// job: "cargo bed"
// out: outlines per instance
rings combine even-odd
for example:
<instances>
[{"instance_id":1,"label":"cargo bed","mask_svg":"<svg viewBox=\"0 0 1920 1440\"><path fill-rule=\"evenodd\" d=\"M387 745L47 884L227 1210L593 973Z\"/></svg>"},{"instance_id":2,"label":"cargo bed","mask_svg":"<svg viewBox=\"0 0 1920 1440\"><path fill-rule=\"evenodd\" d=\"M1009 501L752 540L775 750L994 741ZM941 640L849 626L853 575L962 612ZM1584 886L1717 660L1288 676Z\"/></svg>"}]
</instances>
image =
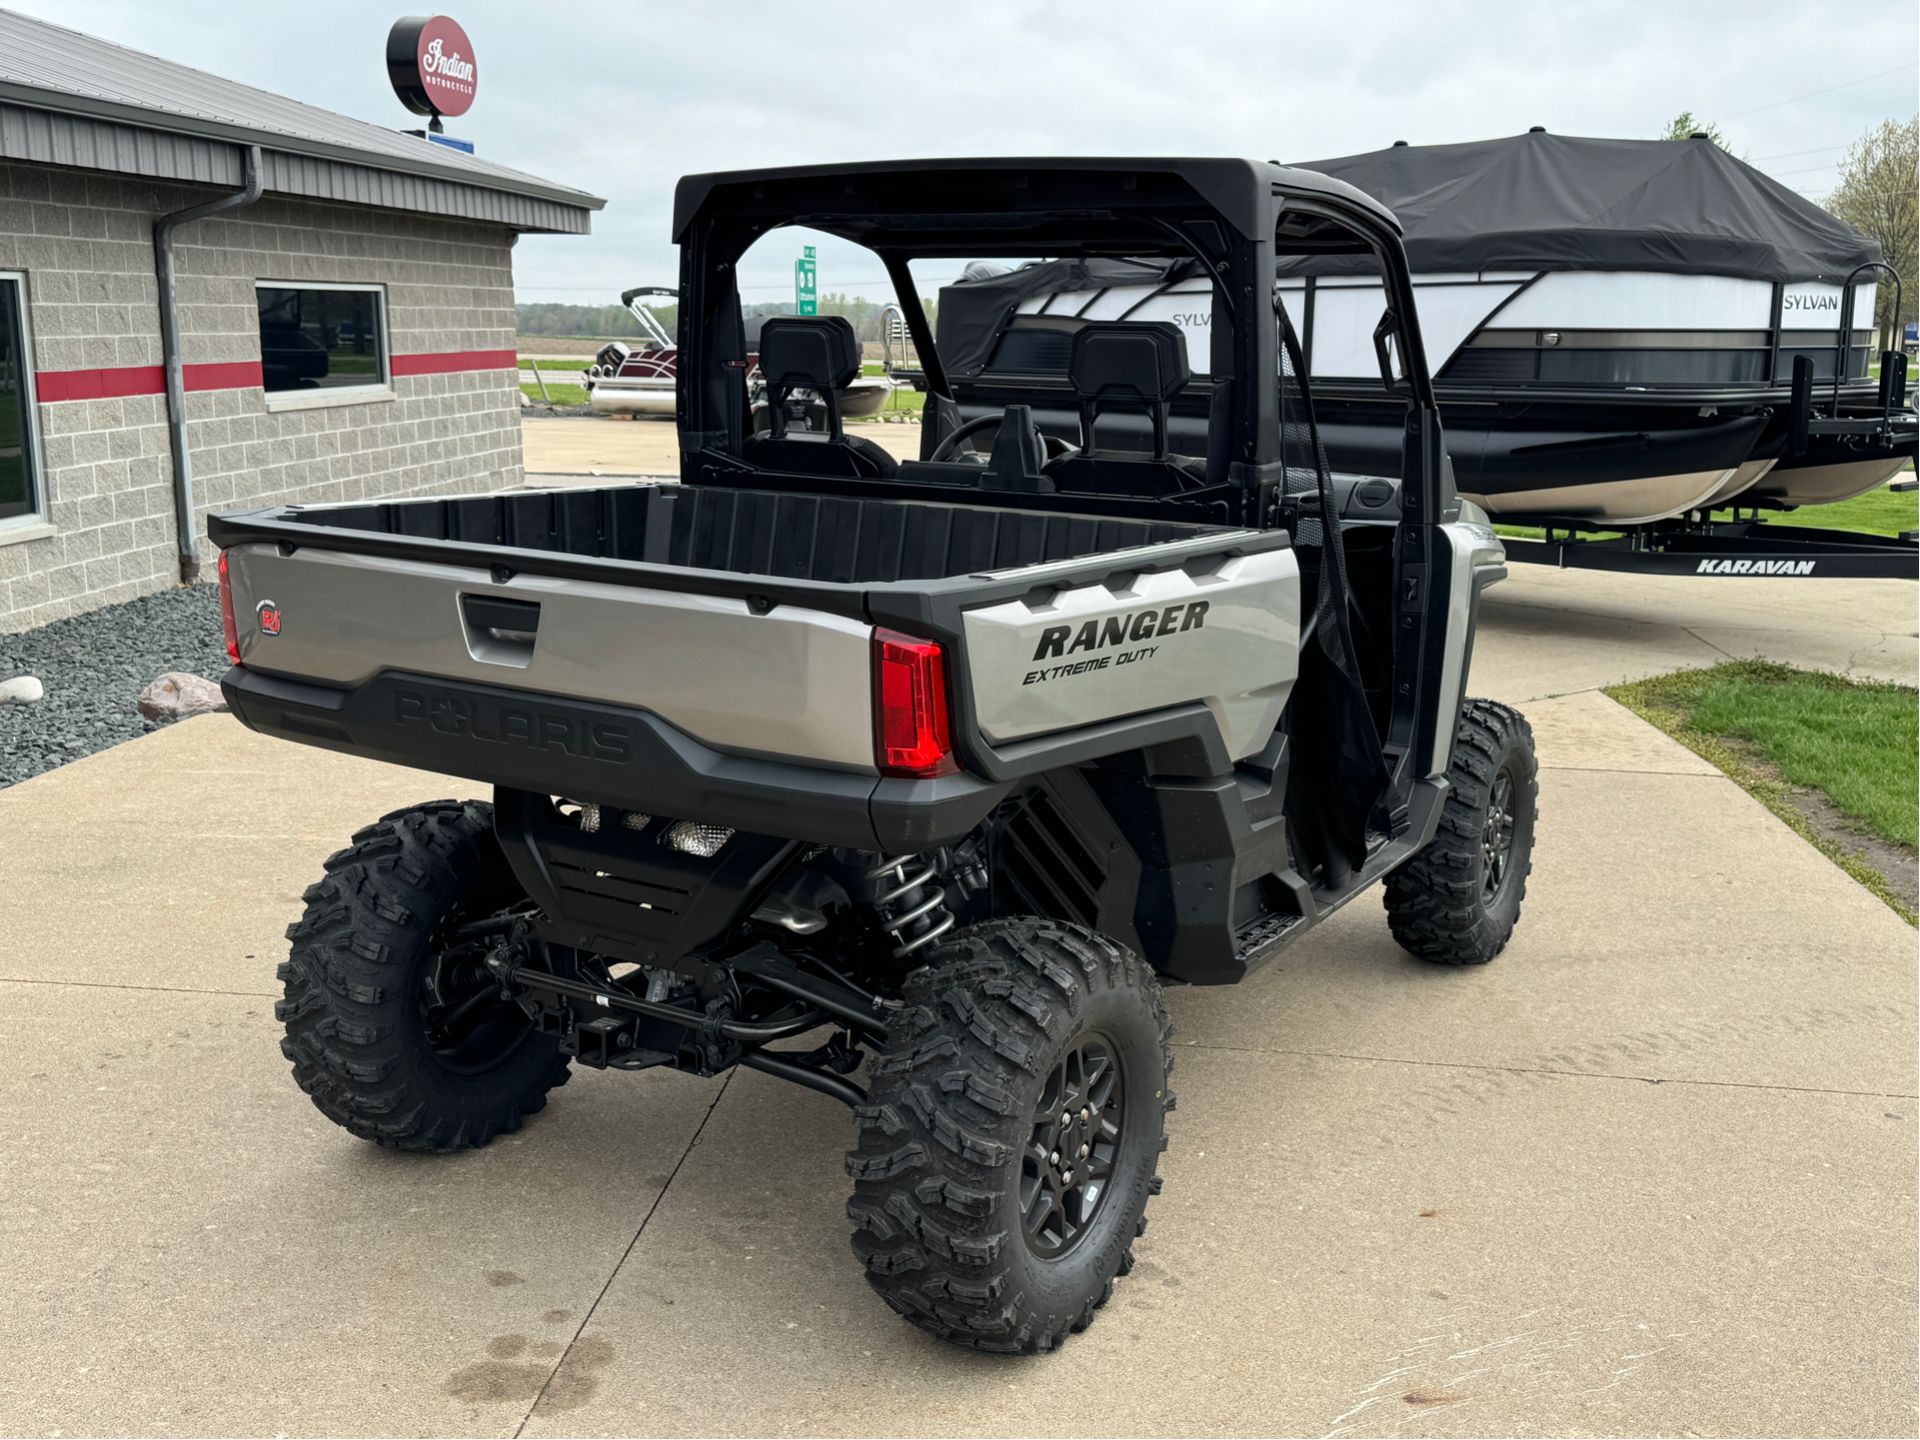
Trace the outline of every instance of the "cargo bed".
<instances>
[{"instance_id":1,"label":"cargo bed","mask_svg":"<svg viewBox=\"0 0 1920 1440\"><path fill-rule=\"evenodd\" d=\"M1021 774L1168 740L1198 740L1224 767L1266 741L1295 674L1299 633L1297 567L1284 532L912 500L673 485L619 487L266 510L215 518L211 528L228 573L241 663L227 678L228 700L245 724L288 738L505 785L835 843L914 849L934 834L963 833ZM959 774L909 780L882 775L874 754L877 631L894 630L941 646Z\"/></svg>"},{"instance_id":2,"label":"cargo bed","mask_svg":"<svg viewBox=\"0 0 1920 1440\"><path fill-rule=\"evenodd\" d=\"M1223 532L1224 527L1185 522L1082 516L992 506L667 484L627 484L604 487L309 507L286 507L215 517L209 533L223 547L258 538L328 545L337 537L310 532L352 532L337 539L357 552L427 558L455 551L477 556L479 546L535 553L513 556L514 568L553 574L562 560L618 561L841 586L933 579L1016 568ZM621 571L603 567L598 577L617 581Z\"/></svg>"}]
</instances>

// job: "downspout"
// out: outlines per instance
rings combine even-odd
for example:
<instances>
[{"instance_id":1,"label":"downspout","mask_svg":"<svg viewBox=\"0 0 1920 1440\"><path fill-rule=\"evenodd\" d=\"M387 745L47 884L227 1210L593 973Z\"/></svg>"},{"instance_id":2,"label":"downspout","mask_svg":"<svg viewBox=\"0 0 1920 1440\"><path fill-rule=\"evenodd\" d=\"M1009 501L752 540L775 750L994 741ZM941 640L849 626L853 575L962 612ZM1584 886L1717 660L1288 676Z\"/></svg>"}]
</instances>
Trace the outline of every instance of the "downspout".
<instances>
[{"instance_id":1,"label":"downspout","mask_svg":"<svg viewBox=\"0 0 1920 1440\"><path fill-rule=\"evenodd\" d=\"M257 202L262 192L261 152L258 146L248 146L245 158L245 185L241 191L159 217L154 224L158 300L172 466L172 480L180 580L185 585L197 581L200 567L197 547L182 356L176 306L173 231L177 226Z\"/></svg>"}]
</instances>

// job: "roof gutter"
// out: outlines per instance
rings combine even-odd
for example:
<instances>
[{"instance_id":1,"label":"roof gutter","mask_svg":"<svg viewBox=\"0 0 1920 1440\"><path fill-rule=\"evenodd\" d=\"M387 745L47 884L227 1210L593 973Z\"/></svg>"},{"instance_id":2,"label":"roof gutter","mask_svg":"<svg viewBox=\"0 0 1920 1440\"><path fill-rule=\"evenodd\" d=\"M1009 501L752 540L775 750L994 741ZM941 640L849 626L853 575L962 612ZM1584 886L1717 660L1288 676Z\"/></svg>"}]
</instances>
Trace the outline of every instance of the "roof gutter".
<instances>
[{"instance_id":1,"label":"roof gutter","mask_svg":"<svg viewBox=\"0 0 1920 1440\"><path fill-rule=\"evenodd\" d=\"M184 370L176 305L175 270L172 237L177 226L255 203L262 193L262 156L257 144L245 151L245 184L243 190L159 217L154 225L158 301L172 467L172 482L180 581L190 585L198 579L200 564L198 551L184 383Z\"/></svg>"},{"instance_id":2,"label":"roof gutter","mask_svg":"<svg viewBox=\"0 0 1920 1440\"><path fill-rule=\"evenodd\" d=\"M333 161L378 171L416 176L458 186L544 200L590 212L603 210L606 199L499 167L469 169L459 163L456 153L421 144L422 155L414 157L388 151L365 149L294 132L257 128L188 114L47 89L0 78L0 101L32 109L238 145L263 144L276 153Z\"/></svg>"}]
</instances>

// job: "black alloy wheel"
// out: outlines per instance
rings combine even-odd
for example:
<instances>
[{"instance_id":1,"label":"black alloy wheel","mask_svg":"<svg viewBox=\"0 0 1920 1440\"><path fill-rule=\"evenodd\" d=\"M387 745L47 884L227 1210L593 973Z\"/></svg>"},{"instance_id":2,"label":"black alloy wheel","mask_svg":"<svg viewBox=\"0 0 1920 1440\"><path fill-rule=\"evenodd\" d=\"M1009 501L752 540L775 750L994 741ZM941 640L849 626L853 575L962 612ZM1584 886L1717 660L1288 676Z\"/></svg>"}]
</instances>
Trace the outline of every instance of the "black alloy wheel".
<instances>
[{"instance_id":1,"label":"black alloy wheel","mask_svg":"<svg viewBox=\"0 0 1920 1440\"><path fill-rule=\"evenodd\" d=\"M1123 1139L1125 1079L1115 1045L1104 1036L1093 1032L1075 1038L1052 1073L1033 1116L1032 1134L1022 1159L1020 1202L1023 1234L1030 1251L1043 1259L1055 1259L1069 1252L1090 1229L1106 1195Z\"/></svg>"}]
</instances>

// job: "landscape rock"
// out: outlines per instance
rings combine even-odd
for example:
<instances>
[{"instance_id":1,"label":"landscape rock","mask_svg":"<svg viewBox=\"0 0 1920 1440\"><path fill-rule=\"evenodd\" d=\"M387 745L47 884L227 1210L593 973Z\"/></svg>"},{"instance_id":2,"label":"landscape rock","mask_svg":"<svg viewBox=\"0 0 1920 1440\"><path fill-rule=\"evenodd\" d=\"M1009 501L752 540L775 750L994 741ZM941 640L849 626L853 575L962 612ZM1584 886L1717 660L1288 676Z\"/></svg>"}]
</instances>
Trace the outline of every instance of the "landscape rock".
<instances>
[{"instance_id":1,"label":"landscape rock","mask_svg":"<svg viewBox=\"0 0 1920 1440\"><path fill-rule=\"evenodd\" d=\"M24 705L37 703L44 698L45 690L41 681L34 676L26 675L0 682L0 705Z\"/></svg>"},{"instance_id":2,"label":"landscape rock","mask_svg":"<svg viewBox=\"0 0 1920 1440\"><path fill-rule=\"evenodd\" d=\"M216 677L228 668L216 584L171 588L135 600L74 615L25 632L0 633L0 678L31 675L43 683L45 700L32 704L0 704L0 789L92 753L152 732L167 721L148 720L131 702L145 682L168 671Z\"/></svg>"},{"instance_id":3,"label":"landscape rock","mask_svg":"<svg viewBox=\"0 0 1920 1440\"><path fill-rule=\"evenodd\" d=\"M224 712L229 708L218 685L197 675L175 671L161 675L140 693L137 709L149 720L174 720L202 714Z\"/></svg>"}]
</instances>

